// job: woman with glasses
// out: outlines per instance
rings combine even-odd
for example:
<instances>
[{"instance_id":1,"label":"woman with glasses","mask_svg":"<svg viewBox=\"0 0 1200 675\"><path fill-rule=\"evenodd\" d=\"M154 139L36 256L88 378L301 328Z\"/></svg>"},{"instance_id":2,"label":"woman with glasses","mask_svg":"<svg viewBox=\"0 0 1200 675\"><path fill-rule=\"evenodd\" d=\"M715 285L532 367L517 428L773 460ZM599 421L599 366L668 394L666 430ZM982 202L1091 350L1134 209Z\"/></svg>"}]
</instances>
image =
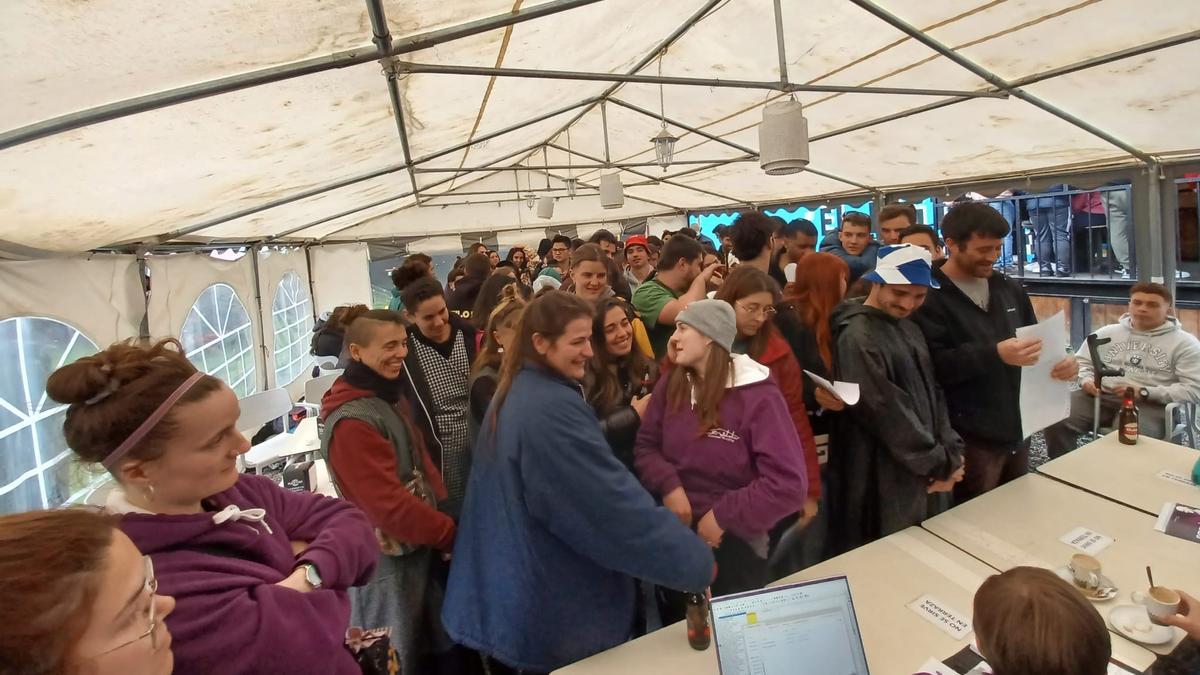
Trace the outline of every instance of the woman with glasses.
<instances>
[{"instance_id":1,"label":"woman with glasses","mask_svg":"<svg viewBox=\"0 0 1200 675\"><path fill-rule=\"evenodd\" d=\"M808 492L802 505L797 503L798 511L772 529L770 541L772 554L786 530L794 525L803 530L817 514L821 493L816 445L804 399L804 374L788 342L774 325L775 305L779 300L778 288L774 280L767 274L752 266L741 265L729 276L715 297L730 304L736 316L737 334L733 347L734 354L746 354L769 369L784 397L792 420L803 447L803 459L809 479Z\"/></svg>"},{"instance_id":2,"label":"woman with glasses","mask_svg":"<svg viewBox=\"0 0 1200 675\"><path fill-rule=\"evenodd\" d=\"M116 528L116 518L97 510L81 508L23 513L0 517L0 577L5 583L4 599L0 606L0 672L27 675L59 675L65 673L87 673L91 675L169 675L173 667L171 636L163 622L176 605L171 597L156 595L157 585L149 558L143 556L126 535Z\"/></svg>"},{"instance_id":3,"label":"woman with glasses","mask_svg":"<svg viewBox=\"0 0 1200 675\"><path fill-rule=\"evenodd\" d=\"M250 445L238 430L239 404L236 395L221 380L197 371L173 339L147 346L120 343L55 371L46 383L49 398L69 405L63 429L66 441L80 460L102 464L118 483L108 497L107 510L120 515L119 528L141 552L152 557L162 590L176 599L177 607L166 621L174 638L175 674L301 673L357 674L361 670L344 645L350 610L346 589L369 581L378 557L376 539L364 514L347 502L308 493L288 492L266 477L238 474L237 459Z\"/></svg>"},{"instance_id":4,"label":"woman with glasses","mask_svg":"<svg viewBox=\"0 0 1200 675\"><path fill-rule=\"evenodd\" d=\"M719 572L711 588L714 596L760 588L769 581L767 566L769 530L804 503L807 487L804 450L786 403L768 368L747 355L731 353L738 333L734 309L725 301L712 299L692 302L676 318L676 329L669 342L668 355L674 365L655 387L635 443L635 468L644 486L714 549ZM666 604L664 620L680 617L678 598Z\"/></svg>"}]
</instances>

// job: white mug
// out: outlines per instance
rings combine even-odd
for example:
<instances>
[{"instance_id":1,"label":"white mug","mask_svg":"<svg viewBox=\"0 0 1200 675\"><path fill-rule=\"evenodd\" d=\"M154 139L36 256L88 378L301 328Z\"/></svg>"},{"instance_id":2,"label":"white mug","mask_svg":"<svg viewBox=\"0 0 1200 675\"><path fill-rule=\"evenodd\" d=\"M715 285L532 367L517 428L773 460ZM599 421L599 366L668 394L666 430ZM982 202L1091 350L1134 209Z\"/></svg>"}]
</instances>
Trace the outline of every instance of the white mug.
<instances>
[{"instance_id":1,"label":"white mug","mask_svg":"<svg viewBox=\"0 0 1200 675\"><path fill-rule=\"evenodd\" d=\"M1171 589L1163 586L1155 586L1150 588L1148 592L1134 591L1132 595L1134 602L1145 606L1152 622L1161 625L1165 625L1165 618L1177 614L1180 605L1181 599L1178 593Z\"/></svg>"}]
</instances>

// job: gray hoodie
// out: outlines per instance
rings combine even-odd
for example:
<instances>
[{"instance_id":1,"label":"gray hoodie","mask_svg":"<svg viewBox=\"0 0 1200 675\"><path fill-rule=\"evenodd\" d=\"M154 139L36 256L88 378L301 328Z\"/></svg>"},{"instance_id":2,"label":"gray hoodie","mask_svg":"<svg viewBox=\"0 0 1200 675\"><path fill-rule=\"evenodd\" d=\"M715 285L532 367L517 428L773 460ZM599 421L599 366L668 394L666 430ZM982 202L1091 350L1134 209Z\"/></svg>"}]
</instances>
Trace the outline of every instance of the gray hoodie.
<instances>
[{"instance_id":1,"label":"gray hoodie","mask_svg":"<svg viewBox=\"0 0 1200 675\"><path fill-rule=\"evenodd\" d=\"M1106 388L1123 384L1147 388L1151 402L1165 404L1175 401L1200 402L1200 340L1181 329L1179 322L1174 317L1168 317L1167 322L1150 331L1140 331L1133 328L1130 315L1125 313L1118 322L1095 331L1100 338L1111 338L1112 342L1100 347L1100 355L1106 365L1123 368L1126 375L1106 379L1104 383ZM1093 367L1086 343L1075 353L1079 364L1079 378L1081 383L1093 378Z\"/></svg>"}]
</instances>

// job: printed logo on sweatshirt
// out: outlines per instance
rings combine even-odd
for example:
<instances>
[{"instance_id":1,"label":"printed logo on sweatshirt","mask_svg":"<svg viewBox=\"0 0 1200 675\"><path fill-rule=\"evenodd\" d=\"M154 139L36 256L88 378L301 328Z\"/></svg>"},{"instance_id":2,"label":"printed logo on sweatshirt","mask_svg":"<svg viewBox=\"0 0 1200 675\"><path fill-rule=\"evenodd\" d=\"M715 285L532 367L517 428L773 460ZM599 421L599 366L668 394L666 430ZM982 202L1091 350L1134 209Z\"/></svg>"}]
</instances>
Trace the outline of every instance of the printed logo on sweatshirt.
<instances>
[{"instance_id":1,"label":"printed logo on sweatshirt","mask_svg":"<svg viewBox=\"0 0 1200 675\"><path fill-rule=\"evenodd\" d=\"M739 441L741 437L732 431L718 427L713 429L708 432L707 437L726 441L732 443Z\"/></svg>"},{"instance_id":2,"label":"printed logo on sweatshirt","mask_svg":"<svg viewBox=\"0 0 1200 675\"><path fill-rule=\"evenodd\" d=\"M1171 371L1170 357L1168 353L1160 347L1148 341L1135 339L1113 345L1108 348L1103 356L1104 361L1109 364L1122 365L1132 370L1143 373Z\"/></svg>"}]
</instances>

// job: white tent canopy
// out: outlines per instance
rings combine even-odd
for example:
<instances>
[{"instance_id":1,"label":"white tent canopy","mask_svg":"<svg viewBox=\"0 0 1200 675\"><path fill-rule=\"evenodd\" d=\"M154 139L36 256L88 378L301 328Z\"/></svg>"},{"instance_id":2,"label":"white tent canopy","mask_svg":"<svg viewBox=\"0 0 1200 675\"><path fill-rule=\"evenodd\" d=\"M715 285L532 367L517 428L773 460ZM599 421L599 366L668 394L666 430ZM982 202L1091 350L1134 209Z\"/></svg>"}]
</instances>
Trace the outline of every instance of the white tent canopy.
<instances>
[{"instance_id":1,"label":"white tent canopy","mask_svg":"<svg viewBox=\"0 0 1200 675\"><path fill-rule=\"evenodd\" d=\"M31 0L0 5L0 89L0 247L74 253L130 243L345 240L530 229L681 213L686 210L892 191L904 187L1113 164L1151 164L1200 155L1200 79L1200 4L1192 0L893 0L833 2L822 0L542 0L328 0L168 3L132 0L67 3ZM766 176L756 164L761 107L790 90L803 105L812 137L810 170L790 176ZM595 190L601 173L615 172L626 186L623 208L602 210ZM660 130L660 115L678 141L672 167L656 167L650 138ZM552 221L541 220L524 203L525 194L558 196ZM580 180L576 197L566 197L566 177ZM781 19L782 51L777 43L776 5Z\"/></svg>"}]
</instances>

